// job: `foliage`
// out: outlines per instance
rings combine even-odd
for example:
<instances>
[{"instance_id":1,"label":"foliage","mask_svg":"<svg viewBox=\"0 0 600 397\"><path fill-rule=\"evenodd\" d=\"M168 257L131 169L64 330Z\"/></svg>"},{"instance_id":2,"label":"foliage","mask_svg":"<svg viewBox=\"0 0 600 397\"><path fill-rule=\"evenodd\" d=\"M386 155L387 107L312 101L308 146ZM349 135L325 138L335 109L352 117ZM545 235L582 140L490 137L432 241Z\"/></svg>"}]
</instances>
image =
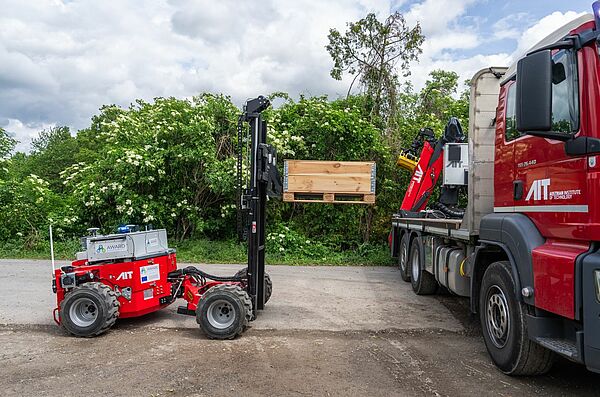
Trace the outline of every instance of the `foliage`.
<instances>
[{"instance_id":1,"label":"foliage","mask_svg":"<svg viewBox=\"0 0 600 397\"><path fill-rule=\"evenodd\" d=\"M0 128L0 161L1 161L10 154L11 151L13 150L17 143L14 139L9 136L4 129Z\"/></svg>"},{"instance_id":2,"label":"foliage","mask_svg":"<svg viewBox=\"0 0 600 397\"><path fill-rule=\"evenodd\" d=\"M49 187L54 191L61 192L63 188L60 172L75 163L73 155L77 150L77 141L70 133L69 127L57 126L40 132L38 137L31 142L32 151L29 156L17 155L13 157L15 176L23 178L31 174L37 175L50 184Z\"/></svg>"},{"instance_id":3,"label":"foliage","mask_svg":"<svg viewBox=\"0 0 600 397\"><path fill-rule=\"evenodd\" d=\"M237 142L236 126L239 110L226 96L205 94L188 100L158 98L151 102L139 101L125 110L114 105L102 107L89 126L72 137L68 129L60 127L42 132L30 154L17 153L4 160L0 174L0 237L3 255L13 255L19 249L41 257L47 248L47 226L53 223L59 250L76 249L75 239L91 226L100 226L103 232L111 232L121 223L150 224L168 229L171 243L177 247L182 261L239 262L245 261L245 246L232 241L235 231L235 146ZM397 97L396 105L401 111L395 117L395 128L384 134L382 126L371 117L373 102L369 95L355 95L332 101L325 97L302 97L296 102L282 92L270 96L284 99L282 106L264 113L269 125L268 140L277 147L280 159L366 160L377 162L377 203L373 206L284 203L275 199L268 202L268 263L307 264L384 264L390 262L384 246L391 216L399 207L409 175L396 167L395 162L399 148L408 146L419 127L430 126L439 134L450 115L457 115L466 128L469 98L464 94L457 98L458 77L450 72L434 71L421 92L405 85ZM6 154L15 143L5 139Z\"/></svg>"},{"instance_id":4,"label":"foliage","mask_svg":"<svg viewBox=\"0 0 600 397\"><path fill-rule=\"evenodd\" d=\"M226 97L206 94L188 101L171 98L159 98L153 103L138 101L127 110L105 106L94 127L98 135L95 144L103 155L90 161L83 160L62 171L64 183L72 195L79 198L81 212L88 223L111 229L122 223L156 224L167 228L182 239L201 232L221 233L227 225L223 218L231 219L234 189L235 161L233 154L233 139L238 111Z\"/></svg>"},{"instance_id":5,"label":"foliage","mask_svg":"<svg viewBox=\"0 0 600 397\"><path fill-rule=\"evenodd\" d=\"M348 30L343 34L332 28L328 36L329 43L326 47L334 62L331 72L331 76L340 81L344 71L354 76L353 81L349 89L349 93L355 80L358 78L368 97L372 98L374 102L372 112L375 117L393 118L395 114L398 82L397 67L399 63L404 76L408 76L410 72L409 65L410 61L417 60L422 51L421 46L424 40L419 23L409 29L403 14L396 12L381 23L373 12L356 22L348 24Z\"/></svg>"}]
</instances>

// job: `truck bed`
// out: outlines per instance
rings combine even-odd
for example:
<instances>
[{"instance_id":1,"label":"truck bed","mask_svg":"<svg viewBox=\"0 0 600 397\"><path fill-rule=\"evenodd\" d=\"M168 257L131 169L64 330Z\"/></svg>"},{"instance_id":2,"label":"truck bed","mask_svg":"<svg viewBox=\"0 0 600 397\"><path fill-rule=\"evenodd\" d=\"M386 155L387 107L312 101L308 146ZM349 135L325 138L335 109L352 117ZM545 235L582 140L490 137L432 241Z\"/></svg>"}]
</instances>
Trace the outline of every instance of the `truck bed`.
<instances>
[{"instance_id":1,"label":"truck bed","mask_svg":"<svg viewBox=\"0 0 600 397\"><path fill-rule=\"evenodd\" d=\"M469 230L460 227L464 220L458 219L419 218L404 218L398 215L394 215L392 222L393 227L399 227L437 235L441 237L446 237L469 241L470 239Z\"/></svg>"}]
</instances>

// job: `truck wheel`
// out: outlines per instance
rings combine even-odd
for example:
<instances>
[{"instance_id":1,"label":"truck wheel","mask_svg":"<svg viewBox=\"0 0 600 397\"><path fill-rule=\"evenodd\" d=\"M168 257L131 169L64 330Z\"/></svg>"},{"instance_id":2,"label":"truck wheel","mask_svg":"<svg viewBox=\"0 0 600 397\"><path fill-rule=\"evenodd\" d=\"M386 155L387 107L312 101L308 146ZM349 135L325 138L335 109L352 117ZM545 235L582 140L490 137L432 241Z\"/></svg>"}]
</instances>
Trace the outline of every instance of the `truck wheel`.
<instances>
[{"instance_id":1,"label":"truck wheel","mask_svg":"<svg viewBox=\"0 0 600 397\"><path fill-rule=\"evenodd\" d=\"M427 295L435 293L438 287L438 283L433 275L423 269L423 264L424 260L423 255L422 241L420 237L415 237L412 242L409 259L409 267L411 270L411 284L414 292L418 295Z\"/></svg>"},{"instance_id":2,"label":"truck wheel","mask_svg":"<svg viewBox=\"0 0 600 397\"><path fill-rule=\"evenodd\" d=\"M271 296L273 287L272 282L270 276L266 271L265 273L265 304L268 302ZM247 268L243 268L238 271L235 275L235 277L243 277L245 278L247 274Z\"/></svg>"},{"instance_id":3,"label":"truck wheel","mask_svg":"<svg viewBox=\"0 0 600 397\"><path fill-rule=\"evenodd\" d=\"M196 312L196 319L201 328L208 338L213 339L232 339L241 334L245 329L252 316L252 302L247 292L238 285L224 284L219 284L209 289L202 297Z\"/></svg>"},{"instance_id":4,"label":"truck wheel","mask_svg":"<svg viewBox=\"0 0 600 397\"><path fill-rule=\"evenodd\" d=\"M80 337L90 337L97 336L105 332L114 325L119 315L119 309L120 305L115 292L108 286L99 282L89 282L76 287L66 295L60 305L60 312L61 324L70 334Z\"/></svg>"},{"instance_id":5,"label":"truck wheel","mask_svg":"<svg viewBox=\"0 0 600 397\"><path fill-rule=\"evenodd\" d=\"M537 375L545 373L551 369L554 359L554 353L531 341L528 337L527 333L526 314L533 314L533 308L526 304L517 301L515 294L515 282L512 275L510 263L506 261L499 261L491 264L487 269L483 277L479 301L480 319L486 347L495 365L504 373L510 375Z\"/></svg>"},{"instance_id":6,"label":"truck wheel","mask_svg":"<svg viewBox=\"0 0 600 397\"><path fill-rule=\"evenodd\" d=\"M403 281L408 282L411 280L411 271L409 263L409 237L410 237L409 233L405 233L401 240L399 249L398 262L401 277Z\"/></svg>"}]
</instances>

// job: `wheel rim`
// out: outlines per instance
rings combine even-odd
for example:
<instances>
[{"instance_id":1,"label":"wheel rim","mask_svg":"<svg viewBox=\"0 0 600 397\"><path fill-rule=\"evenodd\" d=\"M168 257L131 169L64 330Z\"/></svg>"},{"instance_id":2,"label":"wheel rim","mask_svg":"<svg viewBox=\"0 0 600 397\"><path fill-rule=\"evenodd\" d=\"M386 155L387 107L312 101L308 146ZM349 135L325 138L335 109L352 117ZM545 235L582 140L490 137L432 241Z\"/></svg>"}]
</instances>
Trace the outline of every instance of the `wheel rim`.
<instances>
[{"instance_id":1,"label":"wheel rim","mask_svg":"<svg viewBox=\"0 0 600 397\"><path fill-rule=\"evenodd\" d=\"M71 306L69 310L69 316L71 320L76 326L81 327L88 327L94 323L98 315L98 307L91 299L87 298L80 298L74 302Z\"/></svg>"},{"instance_id":2,"label":"wheel rim","mask_svg":"<svg viewBox=\"0 0 600 397\"><path fill-rule=\"evenodd\" d=\"M232 325L235 320L236 314L234 307L228 301L224 300L216 300L209 305L207 312L207 319L211 326L218 329L224 329Z\"/></svg>"},{"instance_id":3,"label":"wheel rim","mask_svg":"<svg viewBox=\"0 0 600 397\"><path fill-rule=\"evenodd\" d=\"M495 285L488 288L486 310L486 324L489 336L493 344L498 348L503 348L507 343L510 332L510 316L509 307L504 293L501 288Z\"/></svg>"},{"instance_id":4,"label":"wheel rim","mask_svg":"<svg viewBox=\"0 0 600 397\"><path fill-rule=\"evenodd\" d=\"M400 254L400 268L403 273L406 269L406 262L407 252L407 248L405 244L404 243L401 247Z\"/></svg>"},{"instance_id":5,"label":"wheel rim","mask_svg":"<svg viewBox=\"0 0 600 397\"><path fill-rule=\"evenodd\" d=\"M417 282L419 278L419 273L420 271L418 254L415 250L413 257L411 259L411 269L412 277L415 282Z\"/></svg>"}]
</instances>

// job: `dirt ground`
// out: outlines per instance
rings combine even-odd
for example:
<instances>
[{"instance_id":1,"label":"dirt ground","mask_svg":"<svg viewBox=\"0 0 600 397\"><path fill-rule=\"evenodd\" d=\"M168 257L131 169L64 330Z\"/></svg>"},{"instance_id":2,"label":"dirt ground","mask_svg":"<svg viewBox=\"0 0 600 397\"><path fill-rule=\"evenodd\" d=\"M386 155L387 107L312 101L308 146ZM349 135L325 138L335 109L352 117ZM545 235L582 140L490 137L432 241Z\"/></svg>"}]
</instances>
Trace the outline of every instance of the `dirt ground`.
<instances>
[{"instance_id":1,"label":"dirt ground","mask_svg":"<svg viewBox=\"0 0 600 397\"><path fill-rule=\"evenodd\" d=\"M560 360L548 375L532 378L511 378L499 373L489 359L474 321L464 333L430 329L397 331L276 331L249 329L242 337L232 341L208 341L197 328L180 329L139 326L134 320L121 323L106 335L92 339L79 339L66 336L59 328L48 326L0 326L0 389L3 396L50 395L181 396L223 396L227 395L254 396L272 395L347 396L511 396L533 395L554 396L598 396L600 376L586 371L583 367Z\"/></svg>"},{"instance_id":2,"label":"dirt ground","mask_svg":"<svg viewBox=\"0 0 600 397\"><path fill-rule=\"evenodd\" d=\"M419 297L413 294L409 285L400 281L398 271L392 268L269 267L276 290L266 309L241 337L232 341L213 341L205 338L193 318L174 314L175 307L137 319L121 320L105 335L90 340L68 337L49 317L54 298L49 288L46 262L0 260L0 290L4 290L0 305L0 396L110 395L119 396L284 396L297 395L320 396L596 396L600 395L600 375L589 372L582 366L560 359L550 373L541 377L513 378L503 375L494 367L485 349L477 319L468 314L468 300L447 296ZM233 269L227 265L202 266L226 274Z\"/></svg>"}]
</instances>

